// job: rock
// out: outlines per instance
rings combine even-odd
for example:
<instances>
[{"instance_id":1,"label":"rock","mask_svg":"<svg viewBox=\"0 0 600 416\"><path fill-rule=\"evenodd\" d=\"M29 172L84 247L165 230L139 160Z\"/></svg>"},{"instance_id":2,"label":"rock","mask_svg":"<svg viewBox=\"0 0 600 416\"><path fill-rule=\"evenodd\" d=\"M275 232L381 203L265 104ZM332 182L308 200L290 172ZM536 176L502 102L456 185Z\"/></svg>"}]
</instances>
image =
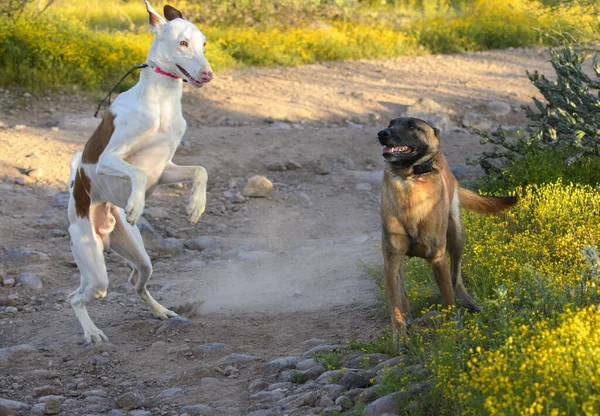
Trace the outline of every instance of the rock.
<instances>
[{"instance_id":1,"label":"rock","mask_svg":"<svg viewBox=\"0 0 600 416\"><path fill-rule=\"evenodd\" d=\"M306 347L312 348L317 346L326 344L328 342L327 341L320 339L316 338L312 338L308 340L302 342L302 346L303 345Z\"/></svg>"},{"instance_id":2,"label":"rock","mask_svg":"<svg viewBox=\"0 0 600 416\"><path fill-rule=\"evenodd\" d=\"M45 403L37 403L39 404L35 404L30 410L30 415L33 416L44 415L45 411L45 407L46 407ZM1 412L0 414L1 416Z\"/></svg>"},{"instance_id":3,"label":"rock","mask_svg":"<svg viewBox=\"0 0 600 416\"><path fill-rule=\"evenodd\" d=\"M67 237L69 233L65 230L59 229L51 229L44 234L45 239L58 238Z\"/></svg>"},{"instance_id":4,"label":"rock","mask_svg":"<svg viewBox=\"0 0 600 416\"><path fill-rule=\"evenodd\" d=\"M301 375L304 380L313 380L317 378L322 375L325 371L325 369L322 365L318 364L306 370L300 372Z\"/></svg>"},{"instance_id":5,"label":"rock","mask_svg":"<svg viewBox=\"0 0 600 416\"><path fill-rule=\"evenodd\" d=\"M8 262L20 263L25 264L37 262L44 262L50 259L49 258L48 254L37 251L27 248L22 248L20 249L9 249L5 251L5 254L2 259L3 261Z\"/></svg>"},{"instance_id":6,"label":"rock","mask_svg":"<svg viewBox=\"0 0 600 416\"><path fill-rule=\"evenodd\" d=\"M380 371L384 368L390 368L396 366L401 363L405 361L405 357L401 355L401 356L394 357L378 364L369 371L369 376L374 377Z\"/></svg>"},{"instance_id":7,"label":"rock","mask_svg":"<svg viewBox=\"0 0 600 416\"><path fill-rule=\"evenodd\" d=\"M335 401L335 405L341 406L342 410L347 410L351 408L353 406L353 402L348 397L344 396L339 396Z\"/></svg>"},{"instance_id":8,"label":"rock","mask_svg":"<svg viewBox=\"0 0 600 416\"><path fill-rule=\"evenodd\" d=\"M376 353L372 354L362 354L345 361L345 366L349 368L355 368L366 369L374 367L383 362L387 361L390 357L385 354Z\"/></svg>"},{"instance_id":9,"label":"rock","mask_svg":"<svg viewBox=\"0 0 600 416\"><path fill-rule=\"evenodd\" d=\"M286 357L282 357L271 361L266 364L267 369L272 372L279 372L279 371L296 367L297 363L302 359L297 356L288 356Z\"/></svg>"},{"instance_id":10,"label":"rock","mask_svg":"<svg viewBox=\"0 0 600 416\"><path fill-rule=\"evenodd\" d=\"M186 248L193 250L201 251L207 249L216 248L217 244L216 240L210 236L201 236L191 239L187 240L184 244Z\"/></svg>"},{"instance_id":11,"label":"rock","mask_svg":"<svg viewBox=\"0 0 600 416\"><path fill-rule=\"evenodd\" d=\"M316 380L317 382L325 384L334 384L338 382L343 376L345 372L344 370L330 370L321 374Z\"/></svg>"},{"instance_id":12,"label":"rock","mask_svg":"<svg viewBox=\"0 0 600 416\"><path fill-rule=\"evenodd\" d=\"M152 414L152 412L146 410L142 410L138 409L139 410L134 410L130 411L128 415L131 416L151 416Z\"/></svg>"},{"instance_id":13,"label":"rock","mask_svg":"<svg viewBox=\"0 0 600 416\"><path fill-rule=\"evenodd\" d=\"M510 114L511 110L512 110L510 105L504 102L498 101L492 101L487 104L487 108L490 113L495 116L498 117L504 116Z\"/></svg>"},{"instance_id":14,"label":"rock","mask_svg":"<svg viewBox=\"0 0 600 416\"><path fill-rule=\"evenodd\" d=\"M330 396L334 400L347 390L348 389L344 386L340 384L327 384L325 385L319 389L319 391Z\"/></svg>"},{"instance_id":15,"label":"rock","mask_svg":"<svg viewBox=\"0 0 600 416\"><path fill-rule=\"evenodd\" d=\"M241 192L232 190L229 190L224 192L224 196L228 199L227 200L233 203L243 203L247 201L247 198L244 197Z\"/></svg>"},{"instance_id":16,"label":"rock","mask_svg":"<svg viewBox=\"0 0 600 416\"><path fill-rule=\"evenodd\" d=\"M188 318L181 316L178 316L171 318L164 322L156 332L160 332L172 330L176 330L184 328L190 326L191 322Z\"/></svg>"},{"instance_id":17,"label":"rock","mask_svg":"<svg viewBox=\"0 0 600 416\"><path fill-rule=\"evenodd\" d=\"M46 400L45 404L44 413L45 414L53 415L55 414L59 414L61 410L61 401L55 398L51 398L51 399Z\"/></svg>"},{"instance_id":18,"label":"rock","mask_svg":"<svg viewBox=\"0 0 600 416\"><path fill-rule=\"evenodd\" d=\"M39 387L33 389L33 393L34 397L37 397L46 396L59 394L55 386L50 385L47 385Z\"/></svg>"},{"instance_id":19,"label":"rock","mask_svg":"<svg viewBox=\"0 0 600 416\"><path fill-rule=\"evenodd\" d=\"M366 406L361 416L380 416L389 413L394 414L398 414L400 410L397 404L400 399L404 396L402 393L396 392L387 395L374 401Z\"/></svg>"},{"instance_id":20,"label":"rock","mask_svg":"<svg viewBox=\"0 0 600 416\"><path fill-rule=\"evenodd\" d=\"M23 344L21 345L13 346L0 349L0 365L7 365L14 364L15 361L19 359L24 358L32 354L38 353L37 349L30 345ZM5 407L10 407L5 405ZM0 405L2 405L1 401Z\"/></svg>"},{"instance_id":21,"label":"rock","mask_svg":"<svg viewBox=\"0 0 600 416\"><path fill-rule=\"evenodd\" d=\"M244 354L233 353L216 361L215 364L216 366L229 365L244 363L260 360L260 358L252 355Z\"/></svg>"},{"instance_id":22,"label":"rock","mask_svg":"<svg viewBox=\"0 0 600 416\"><path fill-rule=\"evenodd\" d=\"M252 381L248 387L248 390L251 394L264 390L268 387L268 383L263 380L264 379L256 379Z\"/></svg>"},{"instance_id":23,"label":"rock","mask_svg":"<svg viewBox=\"0 0 600 416\"><path fill-rule=\"evenodd\" d=\"M319 399L317 403L317 406L322 407L327 407L335 405L334 400L330 397L326 395L322 395Z\"/></svg>"},{"instance_id":24,"label":"rock","mask_svg":"<svg viewBox=\"0 0 600 416\"><path fill-rule=\"evenodd\" d=\"M313 367L318 364L316 362L314 359L310 358L311 359L306 359L301 361L296 365L296 369L300 371L303 371Z\"/></svg>"},{"instance_id":25,"label":"rock","mask_svg":"<svg viewBox=\"0 0 600 416\"><path fill-rule=\"evenodd\" d=\"M268 171L272 171L281 172L287 170L286 166L282 163L276 162L275 163L271 163L266 165L266 167Z\"/></svg>"},{"instance_id":26,"label":"rock","mask_svg":"<svg viewBox=\"0 0 600 416\"><path fill-rule=\"evenodd\" d=\"M267 391L263 390L249 396L249 400L256 402L261 402L260 403L276 401L283 399L285 396L283 392L279 390Z\"/></svg>"},{"instance_id":27,"label":"rock","mask_svg":"<svg viewBox=\"0 0 600 416\"><path fill-rule=\"evenodd\" d=\"M0 398L0 407L3 407L8 409L12 411L25 411L30 409L29 405L23 402Z\"/></svg>"},{"instance_id":28,"label":"rock","mask_svg":"<svg viewBox=\"0 0 600 416\"><path fill-rule=\"evenodd\" d=\"M367 182L368 183L359 183L355 185L355 189L359 191L368 191L372 190L372 184Z\"/></svg>"},{"instance_id":29,"label":"rock","mask_svg":"<svg viewBox=\"0 0 600 416\"><path fill-rule=\"evenodd\" d=\"M343 385L347 387L348 389L365 387L369 385L369 378L364 375L359 374L351 371L347 371L339 380L338 383Z\"/></svg>"},{"instance_id":30,"label":"rock","mask_svg":"<svg viewBox=\"0 0 600 416\"><path fill-rule=\"evenodd\" d=\"M10 287L14 286L15 284L16 283L14 278L5 278L3 281L3 286Z\"/></svg>"},{"instance_id":31,"label":"rock","mask_svg":"<svg viewBox=\"0 0 600 416\"><path fill-rule=\"evenodd\" d=\"M347 349L348 346L344 344L334 344L328 345L330 344L326 345L321 345L314 347L307 351L307 352L303 355L308 356L321 353L325 353L336 352Z\"/></svg>"},{"instance_id":32,"label":"rock","mask_svg":"<svg viewBox=\"0 0 600 416\"><path fill-rule=\"evenodd\" d=\"M43 172L42 168L33 168L35 169L31 169L26 172L26 175L32 178L40 178L43 176Z\"/></svg>"},{"instance_id":33,"label":"rock","mask_svg":"<svg viewBox=\"0 0 600 416\"><path fill-rule=\"evenodd\" d=\"M273 259L278 256L274 253L266 251L252 251L248 252L242 252L236 255L236 259L242 261L248 261L259 262L268 261Z\"/></svg>"},{"instance_id":34,"label":"rock","mask_svg":"<svg viewBox=\"0 0 600 416\"><path fill-rule=\"evenodd\" d=\"M270 391L277 390L291 390L293 387L293 383L289 382L280 382L269 385L266 390Z\"/></svg>"},{"instance_id":35,"label":"rock","mask_svg":"<svg viewBox=\"0 0 600 416\"><path fill-rule=\"evenodd\" d=\"M41 279L39 276L29 273L20 273L16 278L16 282L22 285L23 288L35 290L40 290L44 287Z\"/></svg>"},{"instance_id":36,"label":"rock","mask_svg":"<svg viewBox=\"0 0 600 416\"><path fill-rule=\"evenodd\" d=\"M482 130L488 130L492 128L493 122L483 116L479 114L473 113L468 113L463 117L462 122L462 126L470 128L476 128Z\"/></svg>"},{"instance_id":37,"label":"rock","mask_svg":"<svg viewBox=\"0 0 600 416\"><path fill-rule=\"evenodd\" d=\"M285 403L282 407L285 409L292 409L304 407L304 406L313 407L315 406L318 399L316 395L312 392L308 392L304 394L289 402Z\"/></svg>"},{"instance_id":38,"label":"rock","mask_svg":"<svg viewBox=\"0 0 600 416\"><path fill-rule=\"evenodd\" d=\"M126 410L130 410L138 408L143 406L145 400L143 394L136 392L128 392L123 394L116 399L116 405L120 408Z\"/></svg>"},{"instance_id":39,"label":"rock","mask_svg":"<svg viewBox=\"0 0 600 416\"><path fill-rule=\"evenodd\" d=\"M406 117L412 117L421 119L442 131L446 130L449 124L450 120L446 110L439 104L433 100L426 98L420 98L412 105L407 108L406 113Z\"/></svg>"},{"instance_id":40,"label":"rock","mask_svg":"<svg viewBox=\"0 0 600 416\"><path fill-rule=\"evenodd\" d=\"M170 388L162 391L158 394L158 398L164 399L165 398L170 398L184 392L184 390L180 388Z\"/></svg>"},{"instance_id":41,"label":"rock","mask_svg":"<svg viewBox=\"0 0 600 416\"><path fill-rule=\"evenodd\" d=\"M459 180L463 179L467 176L467 172L465 168L463 166L457 165L452 165L451 167L450 165L450 170L455 177L455 178Z\"/></svg>"},{"instance_id":42,"label":"rock","mask_svg":"<svg viewBox=\"0 0 600 416\"><path fill-rule=\"evenodd\" d=\"M289 170L297 170L302 168L302 165L299 163L293 160L291 160L286 163L286 168Z\"/></svg>"},{"instance_id":43,"label":"rock","mask_svg":"<svg viewBox=\"0 0 600 416\"><path fill-rule=\"evenodd\" d=\"M214 414L213 408L207 405L203 404L198 404L194 405L183 406L180 410L181 415L182 414L186 413L190 416L209 416Z\"/></svg>"},{"instance_id":44,"label":"rock","mask_svg":"<svg viewBox=\"0 0 600 416\"><path fill-rule=\"evenodd\" d=\"M248 197L268 197L271 195L273 188L273 184L269 179L264 176L257 175L250 178L248 182L243 191L243 196Z\"/></svg>"},{"instance_id":45,"label":"rock","mask_svg":"<svg viewBox=\"0 0 600 416\"><path fill-rule=\"evenodd\" d=\"M197 346L193 348L193 351L197 353L201 353L205 355L213 355L221 353L229 350L232 348L228 344L220 343L208 343L202 344Z\"/></svg>"},{"instance_id":46,"label":"rock","mask_svg":"<svg viewBox=\"0 0 600 416\"><path fill-rule=\"evenodd\" d=\"M144 210L144 215L149 217L152 218L160 219L169 217L170 215L168 211L166 209L158 207L146 207Z\"/></svg>"},{"instance_id":47,"label":"rock","mask_svg":"<svg viewBox=\"0 0 600 416\"><path fill-rule=\"evenodd\" d=\"M328 161L324 160L320 160L315 162L314 168L314 172L319 175L326 175L330 174L332 169L332 164Z\"/></svg>"},{"instance_id":48,"label":"rock","mask_svg":"<svg viewBox=\"0 0 600 416\"><path fill-rule=\"evenodd\" d=\"M12 127L16 130L23 130L27 129L27 126L23 124L17 124Z\"/></svg>"}]
</instances>

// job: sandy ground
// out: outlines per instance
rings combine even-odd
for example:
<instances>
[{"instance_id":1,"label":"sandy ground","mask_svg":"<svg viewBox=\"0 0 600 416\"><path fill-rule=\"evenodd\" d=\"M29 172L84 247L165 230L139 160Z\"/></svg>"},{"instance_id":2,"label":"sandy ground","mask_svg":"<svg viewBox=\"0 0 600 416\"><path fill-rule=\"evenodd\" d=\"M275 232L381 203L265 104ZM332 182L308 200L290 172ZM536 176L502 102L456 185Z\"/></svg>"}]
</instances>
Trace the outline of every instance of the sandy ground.
<instances>
[{"instance_id":1,"label":"sandy ground","mask_svg":"<svg viewBox=\"0 0 600 416\"><path fill-rule=\"evenodd\" d=\"M184 249L175 255L152 253L155 270L149 289L167 307L202 298L205 302L188 327L164 327L126 285L129 269L113 254L106 254L111 284L108 297L89 306L90 315L112 342L103 346L82 346L82 331L65 297L78 286L79 277L70 253L64 197L70 156L83 145L99 121L92 118L98 96L67 93L36 97L12 90L0 92L0 119L7 127L0 130L0 236L0 249L8 253L0 263L0 275L7 280L25 272L39 275L44 285L39 291L16 287L0 287L0 305L15 305L19 311L0 314L0 348L29 343L38 351L0 364L0 397L35 404L33 388L49 384L69 399L61 414L109 414L119 393L135 390L144 393L151 414L177 415L184 404L205 403L223 415L245 414L249 406L247 383L263 373L265 360L303 351L302 341L315 337L334 343L346 341L354 333L364 340L382 331L387 323L375 304L376 287L361 265L380 263L378 203L381 161L376 132L422 97L439 103L438 113L448 115L449 123L443 134L443 149L450 164L477 173L464 164L483 150L478 137L459 125L466 113L479 113L495 124L524 125L518 106L530 103L535 90L525 75L526 69L552 73L547 54L540 49L489 51L461 56L433 56L318 64L295 68L248 69L224 72L202 90L185 89L183 108L189 126L175 160L178 164L200 164L209 171L208 208L198 225L186 224L184 208L189 187L168 187L157 191L148 202L146 217L160 234L183 241L198 236L214 236L216 247L200 251ZM191 351L194 347L211 341L229 344L228 352L254 354L259 360L237 365L239 373L227 378L214 362L225 354L209 355ZM231 204L224 192L243 188L248 178L257 174L267 175L275 185L272 197ZM48 255L11 259L9 250L28 248ZM507 115L493 115L487 105L498 100L511 106ZM83 398L85 389L103 389L106 396L95 401ZM181 388L185 393L165 398L160 396L168 388ZM301 167L293 170L268 170L292 161ZM31 169L42 169L37 179L24 174ZM214 383L202 383L204 378L215 378Z\"/></svg>"}]
</instances>

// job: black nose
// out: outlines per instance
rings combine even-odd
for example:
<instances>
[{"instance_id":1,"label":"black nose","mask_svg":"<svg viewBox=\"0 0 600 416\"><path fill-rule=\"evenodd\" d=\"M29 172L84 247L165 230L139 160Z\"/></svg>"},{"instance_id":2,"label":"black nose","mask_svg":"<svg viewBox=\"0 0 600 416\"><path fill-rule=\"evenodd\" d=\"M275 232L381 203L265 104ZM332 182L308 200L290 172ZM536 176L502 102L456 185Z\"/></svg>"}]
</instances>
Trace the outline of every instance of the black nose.
<instances>
[{"instance_id":1,"label":"black nose","mask_svg":"<svg viewBox=\"0 0 600 416\"><path fill-rule=\"evenodd\" d=\"M378 132L378 137L383 138L389 138L391 135L390 131L387 129L385 129Z\"/></svg>"}]
</instances>

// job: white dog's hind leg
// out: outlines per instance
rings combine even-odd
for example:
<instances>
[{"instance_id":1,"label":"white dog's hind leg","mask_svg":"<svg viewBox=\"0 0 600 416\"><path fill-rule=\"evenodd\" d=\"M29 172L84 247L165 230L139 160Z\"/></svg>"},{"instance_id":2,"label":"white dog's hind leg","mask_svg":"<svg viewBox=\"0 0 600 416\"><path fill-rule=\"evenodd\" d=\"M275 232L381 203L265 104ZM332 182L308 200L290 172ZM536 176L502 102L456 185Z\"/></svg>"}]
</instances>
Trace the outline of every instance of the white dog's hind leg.
<instances>
[{"instance_id":1,"label":"white dog's hind leg","mask_svg":"<svg viewBox=\"0 0 600 416\"><path fill-rule=\"evenodd\" d=\"M112 206L112 213L116 220L115 226L110 239L110 247L118 254L130 263L133 268L129 281L135 287L138 294L151 308L154 314L161 319L167 319L178 315L174 312L166 308L156 301L150 294L147 289L146 284L152 274L152 265L149 257L145 251L142 238L138 228L129 224L125 219L126 215L123 209Z\"/></svg>"},{"instance_id":2,"label":"white dog's hind leg","mask_svg":"<svg viewBox=\"0 0 600 416\"><path fill-rule=\"evenodd\" d=\"M81 274L80 287L70 295L72 307L83 329L86 343L98 343L109 340L105 335L92 321L88 314L85 304L95 299L106 296L108 285L108 279L104 261L102 240L94 231L92 224L88 218L79 218L68 227L72 242L71 247L73 255Z\"/></svg>"}]
</instances>

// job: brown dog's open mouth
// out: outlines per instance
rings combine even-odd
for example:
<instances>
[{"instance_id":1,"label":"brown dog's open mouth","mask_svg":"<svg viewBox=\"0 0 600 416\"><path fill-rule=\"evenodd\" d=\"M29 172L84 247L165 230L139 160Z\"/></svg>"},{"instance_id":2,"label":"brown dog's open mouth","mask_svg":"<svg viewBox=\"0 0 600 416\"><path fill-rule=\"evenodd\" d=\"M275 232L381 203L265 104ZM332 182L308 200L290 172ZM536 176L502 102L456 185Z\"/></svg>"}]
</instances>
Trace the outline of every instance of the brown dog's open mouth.
<instances>
[{"instance_id":1,"label":"brown dog's open mouth","mask_svg":"<svg viewBox=\"0 0 600 416\"><path fill-rule=\"evenodd\" d=\"M415 153L416 151L417 150L409 146L384 146L382 150L383 154L407 155L410 155Z\"/></svg>"}]
</instances>

